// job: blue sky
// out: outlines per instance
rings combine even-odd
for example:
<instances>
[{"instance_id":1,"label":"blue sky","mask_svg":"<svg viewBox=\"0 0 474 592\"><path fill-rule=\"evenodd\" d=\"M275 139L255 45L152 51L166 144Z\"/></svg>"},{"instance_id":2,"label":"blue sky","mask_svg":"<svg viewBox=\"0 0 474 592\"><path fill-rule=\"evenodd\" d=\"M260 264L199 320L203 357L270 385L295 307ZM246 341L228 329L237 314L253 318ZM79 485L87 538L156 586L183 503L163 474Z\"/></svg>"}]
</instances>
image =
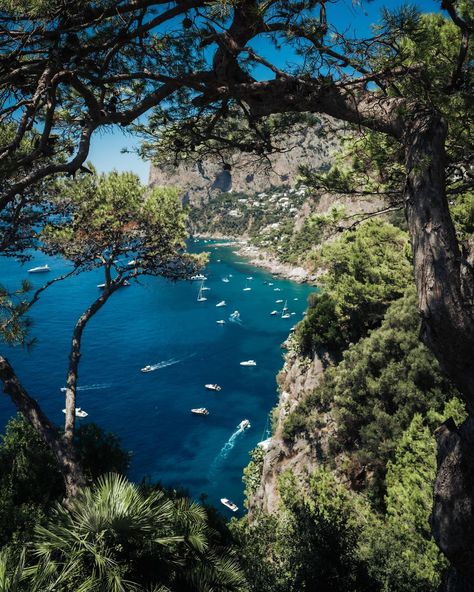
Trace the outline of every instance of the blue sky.
<instances>
[{"instance_id":1,"label":"blue sky","mask_svg":"<svg viewBox=\"0 0 474 592\"><path fill-rule=\"evenodd\" d=\"M150 164L142 160L134 153L122 154L121 150L125 148L132 150L138 146L139 141L129 134L125 133L121 127L117 126L107 132L103 130L96 132L92 139L89 159L100 172L107 172L113 169L121 171L128 170L137 173L145 184L148 180ZM392 9L407 3L396 0L373 0L369 2L363 0L358 6L350 0L341 0L336 3L328 6L328 19L349 36L363 36L369 33L370 25L379 21L380 10L383 6ZM440 2L433 0L418 0L408 3L417 6L422 12L434 12L439 11ZM268 44L264 47L259 45L259 51L277 63L281 63L282 57Z\"/></svg>"}]
</instances>

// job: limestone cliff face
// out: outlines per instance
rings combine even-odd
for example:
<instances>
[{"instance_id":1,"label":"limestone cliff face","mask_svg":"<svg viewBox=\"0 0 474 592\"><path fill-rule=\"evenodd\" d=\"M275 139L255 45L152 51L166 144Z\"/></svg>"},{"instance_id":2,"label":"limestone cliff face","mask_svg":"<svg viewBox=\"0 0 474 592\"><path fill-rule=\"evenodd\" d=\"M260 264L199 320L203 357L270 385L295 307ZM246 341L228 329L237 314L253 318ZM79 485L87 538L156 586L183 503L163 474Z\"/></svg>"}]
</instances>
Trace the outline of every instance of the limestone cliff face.
<instances>
[{"instance_id":1,"label":"limestone cliff face","mask_svg":"<svg viewBox=\"0 0 474 592\"><path fill-rule=\"evenodd\" d=\"M284 420L298 404L304 398L313 391L320 382L324 368L320 359L316 356L311 360L299 358L295 353L290 351L285 357L285 363L278 377L280 392L279 404L276 409L276 423L273 436L267 441L266 450L260 484L257 490L248 500L250 518L255 510L260 509L272 514L278 510L278 477L283 471L291 469L294 475L303 477L315 469L322 455L326 456L329 437L334 431L336 425L329 415L322 417L321 426L311 440L301 437L289 446L281 437Z\"/></svg>"},{"instance_id":2,"label":"limestone cliff face","mask_svg":"<svg viewBox=\"0 0 474 592\"><path fill-rule=\"evenodd\" d=\"M299 127L279 142L278 146L279 150L267 158L236 152L227 158L228 162L224 163L216 159L209 158L198 162L184 162L176 166L151 166L149 180L150 186L177 186L182 188L184 202L198 207L204 204L215 195L224 192L234 192L253 193L265 190L270 186L293 185L300 164L306 164L317 170L326 170L330 165L332 155L339 145L337 129L323 133L329 126L333 129L334 123L324 119L317 127Z\"/></svg>"}]
</instances>

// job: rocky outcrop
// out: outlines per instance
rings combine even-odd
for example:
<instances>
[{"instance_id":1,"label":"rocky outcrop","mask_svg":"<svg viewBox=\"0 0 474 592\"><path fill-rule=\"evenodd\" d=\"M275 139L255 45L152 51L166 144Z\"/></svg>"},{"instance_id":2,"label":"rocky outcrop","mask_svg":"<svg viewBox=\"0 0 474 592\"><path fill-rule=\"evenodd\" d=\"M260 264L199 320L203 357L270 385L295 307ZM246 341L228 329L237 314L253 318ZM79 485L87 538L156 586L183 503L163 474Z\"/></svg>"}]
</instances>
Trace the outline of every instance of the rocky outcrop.
<instances>
[{"instance_id":1,"label":"rocky outcrop","mask_svg":"<svg viewBox=\"0 0 474 592\"><path fill-rule=\"evenodd\" d=\"M312 472L316 467L327 446L329 435L335 426L329 417L323 418L322 426L310 441L302 437L290 444L285 442L281 436L284 420L302 400L306 396L313 391L320 382L324 368L320 359L316 355L312 361L299 358L295 353L290 352L286 356L284 366L278 377L280 392L279 404L274 412L278 415L274 418L275 424L274 434L267 442L260 485L256 491L248 500L248 506L250 518L257 509L270 513L277 511L279 502L278 491L278 476L290 468L295 476L303 476Z\"/></svg>"},{"instance_id":2,"label":"rocky outcrop","mask_svg":"<svg viewBox=\"0 0 474 592\"><path fill-rule=\"evenodd\" d=\"M277 144L279 151L272 154L267 158L236 152L226 158L226 162L213 158L192 162L182 162L177 166L163 165L150 167L149 183L152 186L179 186L183 192L183 201L197 207L203 205L213 196L223 192L234 192L253 193L265 190L270 186L293 185L298 172L299 165L306 164L317 170L324 170L330 167L332 155L339 145L337 127L334 122L324 119L319 125L312 127L298 127ZM328 133L322 133L329 128Z\"/></svg>"}]
</instances>

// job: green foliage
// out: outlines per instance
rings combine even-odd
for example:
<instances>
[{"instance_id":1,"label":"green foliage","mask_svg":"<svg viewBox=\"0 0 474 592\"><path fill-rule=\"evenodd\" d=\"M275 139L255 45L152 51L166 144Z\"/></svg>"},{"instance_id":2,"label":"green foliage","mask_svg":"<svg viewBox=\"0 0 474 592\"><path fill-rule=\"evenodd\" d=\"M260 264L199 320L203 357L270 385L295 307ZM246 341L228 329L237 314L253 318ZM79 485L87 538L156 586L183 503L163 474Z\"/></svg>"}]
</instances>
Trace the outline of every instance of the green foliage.
<instances>
[{"instance_id":1,"label":"green foliage","mask_svg":"<svg viewBox=\"0 0 474 592\"><path fill-rule=\"evenodd\" d=\"M312 298L304 320L298 324L295 335L298 343L298 350L301 354L311 356L314 352L323 351L328 351L335 355L339 352L343 351L348 345L347 338L345 338L340 328L340 320L336 310L336 301L327 293L325 292Z\"/></svg>"},{"instance_id":2,"label":"green foliage","mask_svg":"<svg viewBox=\"0 0 474 592\"><path fill-rule=\"evenodd\" d=\"M18 415L8 422L0 447L0 547L11 542L17 544L30 539L34 526L43 522L48 511L53 504L64 496L64 483L53 454L34 428ZM118 438L111 433L107 433L94 424L85 424L77 429L75 436L75 444L86 475L95 478L104 472L111 470L125 472L128 466L129 456L120 446Z\"/></svg>"},{"instance_id":3,"label":"green foliage","mask_svg":"<svg viewBox=\"0 0 474 592\"><path fill-rule=\"evenodd\" d=\"M382 592L436 592L439 588L442 574L447 566L447 562L440 552L431 536L429 521L432 505L432 489L435 476L436 460L435 442L425 417L417 413L399 440L395 452L394 459L387 464L387 475L386 514L382 516L373 514L364 532L362 547L362 554L369 567L370 574L380 582ZM441 413L429 412L432 421L436 418L438 423L453 415L459 420L465 415L462 402L455 398L449 401Z\"/></svg>"},{"instance_id":4,"label":"green foliage","mask_svg":"<svg viewBox=\"0 0 474 592\"><path fill-rule=\"evenodd\" d=\"M323 294L313 300L306 317L299 325L296 333L301 353L311 356L315 351L328 350L334 355L339 353L351 342L356 342L370 330L378 326L389 304L401 296L410 282L411 271L408 256L408 244L406 234L388 223L372 220L359 226L356 230L346 233L338 240L323 247L319 253L319 264L326 268L326 273L320 279L323 289Z\"/></svg>"},{"instance_id":5,"label":"green foliage","mask_svg":"<svg viewBox=\"0 0 474 592\"><path fill-rule=\"evenodd\" d=\"M332 474L323 467L313 473L304 488L290 472L283 473L279 480L278 488L281 501L278 515L259 514L250 521L244 519L232 525L233 533L242 546L242 561L248 576L250 590L257 592L299 592L314 590L325 592L336 590L369 592L374 589L365 567L357 555L358 541L358 530L357 521L364 510L347 490L336 482Z\"/></svg>"},{"instance_id":6,"label":"green foliage","mask_svg":"<svg viewBox=\"0 0 474 592\"><path fill-rule=\"evenodd\" d=\"M80 589L86 591L114 592L149 588L170 590L174 592L215 590L224 592L241 589L243 578L232 552L220 547L215 540L215 533L209 530L205 509L183 498L170 498L161 489L146 493L120 475L108 474L99 478L94 487L84 489L69 510L60 505L56 506L46 526L37 526L34 553L39 561L32 575L49 570L50 586L54 581L54 590L58 592Z\"/></svg>"},{"instance_id":7,"label":"green foliage","mask_svg":"<svg viewBox=\"0 0 474 592\"><path fill-rule=\"evenodd\" d=\"M438 364L433 356L419 340L419 321L415 295L411 289L406 296L390 306L380 328L375 330L366 338L346 350L338 366L326 370L322 384L294 410L285 421L283 435L289 441L300 431L310 436L318 426L321 412L329 410L337 423L337 430L332 439L331 454L345 453L351 459L347 469L350 475L363 469L371 473L371 490L377 504L382 503L387 462L394 458L394 452L402 433L409 425L416 413L427 414L430 410L441 411L452 390L440 371ZM434 415L430 425L435 425Z\"/></svg>"},{"instance_id":8,"label":"green foliage","mask_svg":"<svg viewBox=\"0 0 474 592\"><path fill-rule=\"evenodd\" d=\"M119 173L114 171L106 175L84 175L76 180L60 183L60 200L65 210L62 219L45 227L41 235L44 251L54 255L60 255L72 261L80 270L95 267L114 268L119 277L127 273L127 258L133 256L136 262L132 269L128 268L128 278L143 274L157 274L174 279L193 271L197 261L183 252L186 237L185 213L179 202L179 191L175 188L156 188L147 192L135 174L127 172Z\"/></svg>"},{"instance_id":9,"label":"green foliage","mask_svg":"<svg viewBox=\"0 0 474 592\"><path fill-rule=\"evenodd\" d=\"M264 448L258 446L249 452L251 459L248 465L244 468L242 480L243 480L245 487L245 502L247 508L248 506L248 500L256 491L259 487L262 473L265 454Z\"/></svg>"}]
</instances>

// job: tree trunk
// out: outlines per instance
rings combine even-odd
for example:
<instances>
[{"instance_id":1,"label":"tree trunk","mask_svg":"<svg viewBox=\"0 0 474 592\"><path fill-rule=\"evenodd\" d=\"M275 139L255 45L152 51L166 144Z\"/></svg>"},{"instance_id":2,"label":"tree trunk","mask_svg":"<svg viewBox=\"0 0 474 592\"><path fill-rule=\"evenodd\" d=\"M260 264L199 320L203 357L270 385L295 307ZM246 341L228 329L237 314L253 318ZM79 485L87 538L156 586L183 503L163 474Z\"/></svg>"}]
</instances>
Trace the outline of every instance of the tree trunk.
<instances>
[{"instance_id":1,"label":"tree trunk","mask_svg":"<svg viewBox=\"0 0 474 592\"><path fill-rule=\"evenodd\" d=\"M438 450L437 459L437 473L434 492L434 499L431 526L436 543L449 560L452 566L443 585L444 592L474 592L474 420L471 416L458 429L452 420L448 420L436 432Z\"/></svg>"},{"instance_id":2,"label":"tree trunk","mask_svg":"<svg viewBox=\"0 0 474 592\"><path fill-rule=\"evenodd\" d=\"M112 293L121 286L123 282L119 282L118 284L110 285L110 274L106 273L107 282L103 294L81 315L75 325L71 342L68 372L66 382L65 405L66 411L65 416L64 441L69 446L73 445L75 426L76 395L79 365L81 354L81 345L83 332L88 322L101 307L105 304Z\"/></svg>"},{"instance_id":3,"label":"tree trunk","mask_svg":"<svg viewBox=\"0 0 474 592\"><path fill-rule=\"evenodd\" d=\"M408 118L403 139L406 151L406 163L408 174L405 196L406 211L413 253L414 272L422 321L421 338L438 360L443 370L457 387L465 401L470 415L474 415L474 309L473 305L474 287L473 269L460 251L448 207L445 188L445 148L446 124L441 118L431 113L420 111Z\"/></svg>"},{"instance_id":4,"label":"tree trunk","mask_svg":"<svg viewBox=\"0 0 474 592\"><path fill-rule=\"evenodd\" d=\"M457 387L466 403L469 417L458 429L452 420L445 423L437 432L438 455L433 507L431 520L432 532L439 547L449 560L452 568L444 585L446 592L474 592L474 584L474 329L473 299L474 289L473 269L459 248L447 203L445 188L445 147L446 125L440 117L421 111L408 119L403 140L406 151L406 162L408 174L406 189L406 212L410 233L414 262L414 272L422 321L421 338L437 358L443 370Z\"/></svg>"},{"instance_id":5,"label":"tree trunk","mask_svg":"<svg viewBox=\"0 0 474 592\"><path fill-rule=\"evenodd\" d=\"M0 379L3 383L4 391L11 399L16 407L41 436L52 451L57 461L58 467L64 479L67 498L75 497L79 490L87 483L76 455L74 447L63 440L54 426L41 409L36 401L27 392L20 382L9 362L6 358L0 356Z\"/></svg>"}]
</instances>

